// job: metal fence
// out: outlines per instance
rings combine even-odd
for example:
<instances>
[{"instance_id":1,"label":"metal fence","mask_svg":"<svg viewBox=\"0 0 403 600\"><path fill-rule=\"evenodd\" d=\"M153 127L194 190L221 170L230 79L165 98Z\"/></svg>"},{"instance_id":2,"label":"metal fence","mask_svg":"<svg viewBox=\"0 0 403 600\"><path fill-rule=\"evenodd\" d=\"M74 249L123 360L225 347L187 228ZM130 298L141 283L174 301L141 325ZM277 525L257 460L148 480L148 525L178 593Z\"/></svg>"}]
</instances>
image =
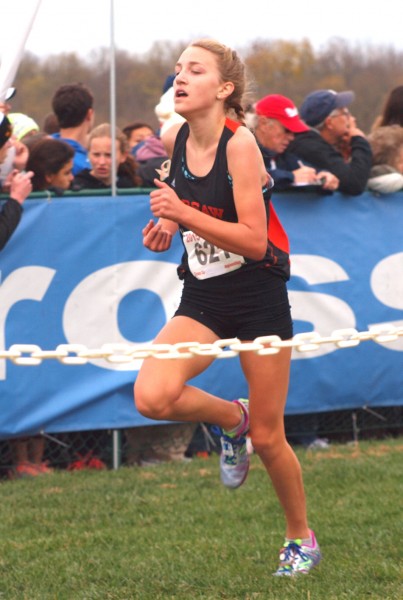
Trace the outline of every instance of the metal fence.
<instances>
[{"instance_id":1,"label":"metal fence","mask_svg":"<svg viewBox=\"0 0 403 600\"><path fill-rule=\"evenodd\" d=\"M145 466L169 461L190 459L197 455L205 456L220 452L219 435L215 429L204 424L174 423L161 425L138 427L122 430L99 430L59 433L52 435L42 434L45 448L42 460L53 469L67 470L100 468L111 469L123 466ZM287 436L292 445L299 445L315 448L326 448L328 444L355 442L368 439L403 436L403 407L375 408L361 407L360 409L286 416L285 421ZM16 478L13 450L14 440L0 440L0 479ZM320 440L325 443L310 446L314 440ZM18 438L27 442L28 438Z\"/></svg>"}]
</instances>

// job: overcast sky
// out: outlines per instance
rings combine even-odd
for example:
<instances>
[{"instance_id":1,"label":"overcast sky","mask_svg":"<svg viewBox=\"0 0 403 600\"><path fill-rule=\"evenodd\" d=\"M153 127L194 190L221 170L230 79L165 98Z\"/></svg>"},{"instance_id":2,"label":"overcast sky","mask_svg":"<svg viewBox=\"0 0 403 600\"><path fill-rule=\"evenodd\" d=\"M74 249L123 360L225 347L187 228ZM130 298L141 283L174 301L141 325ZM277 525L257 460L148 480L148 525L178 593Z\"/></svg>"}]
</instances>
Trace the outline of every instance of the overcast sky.
<instances>
[{"instance_id":1,"label":"overcast sky","mask_svg":"<svg viewBox=\"0 0 403 600\"><path fill-rule=\"evenodd\" d=\"M279 39L299 41L307 37L317 50L331 38L337 36L354 43L387 46L403 51L403 0L382 0L381 4L360 0L340 0L330 3L320 0L249 0L245 2L222 0L114 0L114 39L116 47L132 53L141 54L147 52L156 40L167 40L178 42L187 41L203 36L214 37L229 46L240 49L256 39L274 40ZM42 0L36 18L24 48L41 57L53 54L75 51L84 56L94 49L111 46L111 0ZM2 32L0 42L0 55L10 35L14 35L22 14L29 4L38 0L8 0L2 10Z\"/></svg>"}]
</instances>

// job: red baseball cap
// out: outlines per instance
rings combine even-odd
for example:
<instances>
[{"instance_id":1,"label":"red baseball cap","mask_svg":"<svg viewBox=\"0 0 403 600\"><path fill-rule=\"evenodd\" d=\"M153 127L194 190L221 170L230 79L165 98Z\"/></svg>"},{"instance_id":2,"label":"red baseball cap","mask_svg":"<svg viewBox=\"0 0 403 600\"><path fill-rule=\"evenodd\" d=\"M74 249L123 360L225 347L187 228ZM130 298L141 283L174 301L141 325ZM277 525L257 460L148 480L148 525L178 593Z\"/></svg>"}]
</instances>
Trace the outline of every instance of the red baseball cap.
<instances>
[{"instance_id":1,"label":"red baseball cap","mask_svg":"<svg viewBox=\"0 0 403 600\"><path fill-rule=\"evenodd\" d=\"M278 120L285 128L294 133L298 133L308 131L309 127L300 119L297 107L294 104L291 100L284 96L277 94L271 94L273 95L268 95L258 101L255 105L255 111L257 115Z\"/></svg>"}]
</instances>

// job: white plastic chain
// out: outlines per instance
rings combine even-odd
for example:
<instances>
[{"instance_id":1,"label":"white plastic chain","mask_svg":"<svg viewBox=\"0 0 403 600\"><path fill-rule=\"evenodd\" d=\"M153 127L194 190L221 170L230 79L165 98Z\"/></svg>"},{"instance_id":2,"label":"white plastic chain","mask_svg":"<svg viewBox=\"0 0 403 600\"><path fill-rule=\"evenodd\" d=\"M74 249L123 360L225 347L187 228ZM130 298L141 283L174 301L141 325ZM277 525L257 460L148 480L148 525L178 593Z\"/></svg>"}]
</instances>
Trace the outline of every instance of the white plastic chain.
<instances>
[{"instance_id":1,"label":"white plastic chain","mask_svg":"<svg viewBox=\"0 0 403 600\"><path fill-rule=\"evenodd\" d=\"M332 344L339 349L355 347L362 342L371 340L379 344L384 344L392 342L403 336L403 327L397 327L388 324L372 326L368 331L358 332L355 328L335 329L331 335L324 337L315 331L297 334L291 340L282 340L276 335L257 337L253 342L241 342L238 338L226 339L220 339L213 343L203 344L196 342L185 342L174 344L153 344L137 345L108 343L103 345L98 349L90 349L80 344L59 344L55 350L42 350L39 346L32 344L14 344L7 350L0 350L0 359L10 359L15 365L34 366L40 365L45 359L56 359L66 365L84 365L91 359L104 359L111 363L130 363L136 360L151 357L162 359L181 359L192 358L196 356L210 356L216 358L232 358L243 352L253 351L260 355L269 355L278 353L282 348L290 347L301 353L316 351L324 344Z\"/></svg>"}]
</instances>

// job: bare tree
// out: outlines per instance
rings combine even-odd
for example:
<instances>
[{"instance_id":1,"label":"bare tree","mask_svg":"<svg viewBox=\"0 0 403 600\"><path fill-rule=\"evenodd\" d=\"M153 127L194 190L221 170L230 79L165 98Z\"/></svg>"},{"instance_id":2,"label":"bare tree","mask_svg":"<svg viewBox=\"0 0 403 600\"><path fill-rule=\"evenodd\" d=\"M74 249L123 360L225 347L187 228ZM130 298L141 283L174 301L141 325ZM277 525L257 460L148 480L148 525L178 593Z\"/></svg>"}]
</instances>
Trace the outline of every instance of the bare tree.
<instances>
[{"instance_id":1,"label":"bare tree","mask_svg":"<svg viewBox=\"0 0 403 600\"><path fill-rule=\"evenodd\" d=\"M332 38L321 51L315 51L307 38L297 42L282 40L257 40L239 51L245 60L252 83L249 98L250 102L270 93L278 93L291 97L298 107L308 92L321 88L330 88L338 90L351 89L355 91L356 97L352 110L361 128L368 133L390 90L403 83L403 53L388 47L375 47L368 45L351 44L341 38ZM90 54L85 60L74 53L54 55L41 60L31 54L26 54L21 64L15 85L19 91L13 101L13 111L23 112L31 116L41 125L45 116L51 109L51 99L56 88L61 84L80 81L90 87L94 91L96 119L97 123L110 120L110 51L106 47ZM131 54L127 51L117 50L115 55L117 124L122 127L134 120L144 121L159 127L154 110L160 98L166 77L172 72L177 58L188 42L178 42L158 41L145 55Z\"/></svg>"}]
</instances>

